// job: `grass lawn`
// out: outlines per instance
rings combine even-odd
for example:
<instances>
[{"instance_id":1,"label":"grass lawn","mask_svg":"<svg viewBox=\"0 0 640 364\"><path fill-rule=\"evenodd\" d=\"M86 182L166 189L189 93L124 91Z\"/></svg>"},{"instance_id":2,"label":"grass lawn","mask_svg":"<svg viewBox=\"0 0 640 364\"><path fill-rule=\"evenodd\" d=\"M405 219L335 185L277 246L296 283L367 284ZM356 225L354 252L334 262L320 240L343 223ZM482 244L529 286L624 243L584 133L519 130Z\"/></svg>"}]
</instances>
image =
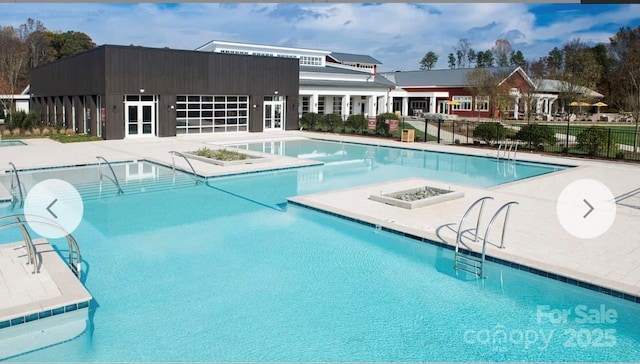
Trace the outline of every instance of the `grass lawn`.
<instances>
[{"instance_id":1,"label":"grass lawn","mask_svg":"<svg viewBox=\"0 0 640 364\"><path fill-rule=\"evenodd\" d=\"M424 142L424 136L425 134L423 130L420 130L414 127L408 123L404 123L404 129L411 129L415 130L414 133L415 138L414 139L415 142ZM401 139L402 129L402 123L399 124L399 129L395 132L393 134L394 138L396 138ZM437 137L430 134L427 134L427 141L437 141Z\"/></svg>"}]
</instances>

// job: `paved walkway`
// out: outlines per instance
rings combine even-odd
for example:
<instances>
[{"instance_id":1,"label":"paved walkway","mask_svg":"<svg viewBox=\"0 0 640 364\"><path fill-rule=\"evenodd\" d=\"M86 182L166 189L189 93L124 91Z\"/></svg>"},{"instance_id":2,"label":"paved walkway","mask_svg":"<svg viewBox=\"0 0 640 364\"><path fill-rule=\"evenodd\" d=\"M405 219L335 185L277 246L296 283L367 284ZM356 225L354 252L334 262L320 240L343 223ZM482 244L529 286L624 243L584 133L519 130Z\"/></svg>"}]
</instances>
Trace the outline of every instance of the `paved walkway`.
<instances>
[{"instance_id":1,"label":"paved walkway","mask_svg":"<svg viewBox=\"0 0 640 364\"><path fill-rule=\"evenodd\" d=\"M467 193L463 199L448 202L444 205L411 210L401 209L368 200L371 191L380 191L380 186L368 186L301 197L311 204L360 216L365 219L418 235L451 242L455 225L471 202L483 194L495 197L494 205L513 200L521 204L512 210L505 250L491 249L491 254L635 295L640 296L640 209L632 206L618 205L616 218L610 229L599 238L586 240L576 238L563 229L556 216L556 201L560 193L569 183L582 178L595 179L605 184L615 196L621 196L640 189L640 165L631 163L560 157L525 152L518 154L518 159L527 161L574 165L576 168L489 188L457 186ZM186 151L221 143L297 137L321 137L325 139L351 141L409 148L495 157L495 151L476 148L429 143L402 143L390 140L342 136L325 133L291 131L285 132L213 136L185 136L168 138L107 141L67 144L62 144L49 140L27 140L28 145L4 148L0 152L0 166L7 166L10 160L20 169L65 164L94 163L96 154L112 160L151 159L171 164L170 150ZM310 163L296 158L273 156L268 162L242 166L224 167L198 162L193 163L198 172L205 175L273 168ZM388 188L415 184L416 180L389 182Z\"/></svg>"}]
</instances>

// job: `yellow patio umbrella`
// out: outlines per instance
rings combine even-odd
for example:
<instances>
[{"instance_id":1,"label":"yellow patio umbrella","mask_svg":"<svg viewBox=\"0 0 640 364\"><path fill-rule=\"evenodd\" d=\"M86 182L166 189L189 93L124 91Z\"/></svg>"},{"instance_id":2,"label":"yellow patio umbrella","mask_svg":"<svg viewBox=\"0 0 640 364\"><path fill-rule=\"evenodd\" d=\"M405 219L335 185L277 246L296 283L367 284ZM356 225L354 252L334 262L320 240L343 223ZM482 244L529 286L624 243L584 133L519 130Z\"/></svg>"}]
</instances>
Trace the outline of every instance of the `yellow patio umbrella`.
<instances>
[{"instance_id":1,"label":"yellow patio umbrella","mask_svg":"<svg viewBox=\"0 0 640 364\"><path fill-rule=\"evenodd\" d=\"M599 115L600 111L600 107L607 106L609 106L605 103L600 101L598 102L597 102L591 105L592 106L596 106L597 108L597 112Z\"/></svg>"},{"instance_id":2,"label":"yellow patio umbrella","mask_svg":"<svg viewBox=\"0 0 640 364\"><path fill-rule=\"evenodd\" d=\"M578 101L574 101L570 103L570 106L574 106L572 107L578 106L579 108L579 112L582 113L582 107L585 106L590 106L592 105L586 102Z\"/></svg>"},{"instance_id":3,"label":"yellow patio umbrella","mask_svg":"<svg viewBox=\"0 0 640 364\"><path fill-rule=\"evenodd\" d=\"M580 106L578 107L587 106L592 106L592 105L586 102L582 102L574 101L570 103L570 106Z\"/></svg>"},{"instance_id":4,"label":"yellow patio umbrella","mask_svg":"<svg viewBox=\"0 0 640 364\"><path fill-rule=\"evenodd\" d=\"M460 102L456 100L447 100L446 104L450 106L453 105L460 105ZM451 113L451 109L450 107L449 114Z\"/></svg>"}]
</instances>

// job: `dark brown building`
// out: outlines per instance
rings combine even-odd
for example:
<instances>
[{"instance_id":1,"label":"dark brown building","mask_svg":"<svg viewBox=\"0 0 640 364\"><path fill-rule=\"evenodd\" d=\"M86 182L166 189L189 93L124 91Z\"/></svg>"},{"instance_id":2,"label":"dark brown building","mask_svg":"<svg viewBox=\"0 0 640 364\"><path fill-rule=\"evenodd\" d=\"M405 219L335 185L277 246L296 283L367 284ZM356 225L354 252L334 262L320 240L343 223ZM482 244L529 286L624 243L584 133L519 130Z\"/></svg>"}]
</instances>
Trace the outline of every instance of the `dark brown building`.
<instances>
[{"instance_id":1,"label":"dark brown building","mask_svg":"<svg viewBox=\"0 0 640 364\"><path fill-rule=\"evenodd\" d=\"M31 109L40 114L45 124L62 126L108 139L117 139L150 136L166 137L184 134L273 131L298 129L299 64L297 59L251 56L193 51L126 46L105 45L31 70L30 75Z\"/></svg>"}]
</instances>

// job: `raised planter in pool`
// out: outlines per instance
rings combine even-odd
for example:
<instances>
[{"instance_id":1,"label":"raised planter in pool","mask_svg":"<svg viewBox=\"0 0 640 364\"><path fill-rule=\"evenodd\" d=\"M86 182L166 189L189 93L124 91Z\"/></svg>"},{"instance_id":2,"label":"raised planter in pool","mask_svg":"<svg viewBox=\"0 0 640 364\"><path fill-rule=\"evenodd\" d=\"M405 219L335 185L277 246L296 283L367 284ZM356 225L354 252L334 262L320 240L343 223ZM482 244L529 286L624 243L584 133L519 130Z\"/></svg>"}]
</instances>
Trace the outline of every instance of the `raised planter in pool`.
<instances>
[{"instance_id":1,"label":"raised planter in pool","mask_svg":"<svg viewBox=\"0 0 640 364\"><path fill-rule=\"evenodd\" d=\"M442 202L464 197L464 191L453 191L427 186L399 191L378 195L370 195L369 199L391 205L408 209L420 208Z\"/></svg>"},{"instance_id":2,"label":"raised planter in pool","mask_svg":"<svg viewBox=\"0 0 640 364\"><path fill-rule=\"evenodd\" d=\"M222 166L242 165L247 164L252 164L267 161L268 158L258 155L254 155L247 153L238 151L234 151L226 149L215 150L211 150L207 148L204 148L194 152L184 152L183 154L188 158Z\"/></svg>"}]
</instances>

